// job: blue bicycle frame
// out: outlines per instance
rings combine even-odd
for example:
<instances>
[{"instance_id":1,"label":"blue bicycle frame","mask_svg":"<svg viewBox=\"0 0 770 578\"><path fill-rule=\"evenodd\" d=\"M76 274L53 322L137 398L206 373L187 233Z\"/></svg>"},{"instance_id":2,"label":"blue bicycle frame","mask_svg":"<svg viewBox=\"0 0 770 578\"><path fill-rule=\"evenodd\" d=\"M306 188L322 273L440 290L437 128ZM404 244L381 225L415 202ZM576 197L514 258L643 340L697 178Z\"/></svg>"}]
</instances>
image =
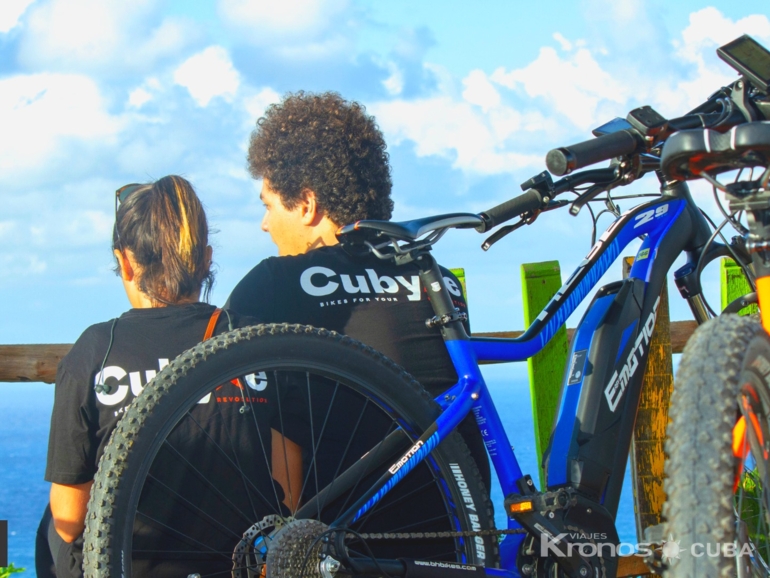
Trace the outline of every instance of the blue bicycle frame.
<instances>
[{"instance_id":1,"label":"blue bicycle frame","mask_svg":"<svg viewBox=\"0 0 770 578\"><path fill-rule=\"evenodd\" d=\"M541 351L632 240L644 237L628 279L600 288L579 324L571 343L568 367L563 380L560 406L547 455L547 490L569 486L593 502L613 528L648 351L662 284L672 263L682 251L688 254L688 265L679 270L692 270L708 235L709 229L690 196L686 184L679 183L664 187L662 197L629 210L604 233L588 255L522 336L516 339L468 338L464 331L444 334L446 345L459 377L457 384L436 399L444 411L409 451L409 460L381 486L373 490L337 521L351 522L361 517L436 447L472 410L501 485L504 497L520 495L524 477L478 366L480 361L523 361ZM513 534L501 542L501 570L485 568L487 576L519 576L515 563L525 534ZM518 520L509 517L508 528L522 528Z\"/></svg>"}]
</instances>

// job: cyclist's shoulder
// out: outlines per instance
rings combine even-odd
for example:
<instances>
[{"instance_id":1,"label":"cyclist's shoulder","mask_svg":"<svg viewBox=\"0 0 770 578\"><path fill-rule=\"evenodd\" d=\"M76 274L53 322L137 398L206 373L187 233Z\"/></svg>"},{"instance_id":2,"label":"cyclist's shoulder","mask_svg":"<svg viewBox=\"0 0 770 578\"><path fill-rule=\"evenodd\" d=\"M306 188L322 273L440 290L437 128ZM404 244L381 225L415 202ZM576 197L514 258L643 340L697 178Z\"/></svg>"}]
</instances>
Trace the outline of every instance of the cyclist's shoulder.
<instances>
[{"instance_id":1,"label":"cyclist's shoulder","mask_svg":"<svg viewBox=\"0 0 770 578\"><path fill-rule=\"evenodd\" d=\"M86 328L74 343L72 347L59 363L57 373L65 372L69 373L73 372L78 373L78 369L88 368L99 360L99 355L103 356L111 335L113 324L115 319L94 324Z\"/></svg>"},{"instance_id":2,"label":"cyclist's shoulder","mask_svg":"<svg viewBox=\"0 0 770 578\"><path fill-rule=\"evenodd\" d=\"M109 340L116 320L112 319L107 321L96 323L87 327L78 338L73 345L71 352L77 352L84 351L102 344Z\"/></svg>"},{"instance_id":3,"label":"cyclist's shoulder","mask_svg":"<svg viewBox=\"0 0 770 578\"><path fill-rule=\"evenodd\" d=\"M236 286L234 292L248 288L255 285L263 285L274 281L281 282L305 271L308 267L329 265L333 263L345 263L362 261L361 259L353 256L346 252L341 245L319 247L303 254L287 256L275 256L264 259L250 270Z\"/></svg>"}]
</instances>

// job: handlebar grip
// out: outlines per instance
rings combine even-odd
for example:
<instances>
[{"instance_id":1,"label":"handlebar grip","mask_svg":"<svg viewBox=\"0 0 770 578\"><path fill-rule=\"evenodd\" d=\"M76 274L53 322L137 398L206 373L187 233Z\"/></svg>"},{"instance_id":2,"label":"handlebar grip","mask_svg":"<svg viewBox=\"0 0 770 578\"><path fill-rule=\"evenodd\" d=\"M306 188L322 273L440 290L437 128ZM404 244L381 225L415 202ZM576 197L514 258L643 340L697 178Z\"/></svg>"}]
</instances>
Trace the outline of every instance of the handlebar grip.
<instances>
[{"instance_id":1,"label":"handlebar grip","mask_svg":"<svg viewBox=\"0 0 770 578\"><path fill-rule=\"evenodd\" d=\"M549 151L546 157L546 166L553 175L562 176L580 168L605 160L635 152L641 143L640 137L633 131L626 129L620 131L601 136L590 140Z\"/></svg>"},{"instance_id":2,"label":"handlebar grip","mask_svg":"<svg viewBox=\"0 0 770 578\"><path fill-rule=\"evenodd\" d=\"M529 211L537 209L541 207L543 202L542 196L540 192L534 189L530 189L524 193L490 209L479 214L484 219L484 228L480 232L486 231L500 224Z\"/></svg>"}]
</instances>

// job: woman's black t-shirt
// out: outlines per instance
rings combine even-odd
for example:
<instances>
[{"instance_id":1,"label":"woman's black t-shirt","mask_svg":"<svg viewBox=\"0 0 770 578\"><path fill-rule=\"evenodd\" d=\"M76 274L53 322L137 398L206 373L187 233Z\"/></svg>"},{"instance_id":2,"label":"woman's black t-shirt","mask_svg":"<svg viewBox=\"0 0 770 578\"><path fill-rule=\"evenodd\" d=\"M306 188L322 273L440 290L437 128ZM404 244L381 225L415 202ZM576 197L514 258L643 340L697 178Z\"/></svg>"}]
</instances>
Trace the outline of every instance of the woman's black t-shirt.
<instances>
[{"instance_id":1,"label":"woman's black t-shirt","mask_svg":"<svg viewBox=\"0 0 770 578\"><path fill-rule=\"evenodd\" d=\"M96 324L87 328L58 365L45 480L59 484L82 484L94 478L99 460L114 428L132 401L155 375L177 356L201 341L215 307L204 302L187 305L145 309L131 309L120 316L114 326L112 321ZM110 388L110 393L96 393L95 388L103 361L111 340L112 344L103 369L104 381ZM218 321L215 334L227 330L227 316L223 314ZM250 324L231 313L234 327Z\"/></svg>"},{"instance_id":2,"label":"woman's black t-shirt","mask_svg":"<svg viewBox=\"0 0 770 578\"><path fill-rule=\"evenodd\" d=\"M112 321L93 325L84 332L58 366L45 480L59 484L80 484L92 480L111 433L130 404L154 376L177 356L201 341L215 308L203 302L181 306L130 310L119 317L114 325ZM205 507L221 513L221 527L245 529L239 512L260 509L244 491L244 475L257 494L272 498L281 493L280 487L273 485L263 444L269 442L272 393L266 383L258 384L259 391L249 391L255 416L249 416L249 427L243 427L243 416L239 412L243 393L238 386L228 382L200 401L190 413L193 419L183 419L169 435L147 477L156 486L146 485L140 501L140 509L153 515L136 520L134 549L142 548L141 540L146 540L148 549L171 550L189 550L190 544L179 541L168 527L178 525L188 537L195 534L195 510L181 511L163 492L172 491L200 507L215 499L202 476L216 476L218 489L228 495L226 507L211 503ZM165 576L186 574L186 569L172 562L159 567L148 561L133 568L140 575ZM77 540L67 563L72 576L80 575L81 555ZM94 391L106 353L103 374L110 392L100 394ZM253 324L253 320L231 313L234 328ZM215 334L227 331L229 318L223 312L218 321ZM218 536L198 536L200 542L215 548ZM232 549L232 536L222 535L222 547ZM276 502L272 500L263 513L274 513ZM229 568L233 563L227 559L224 564ZM228 482L232 484L231 492L226 491Z\"/></svg>"}]
</instances>

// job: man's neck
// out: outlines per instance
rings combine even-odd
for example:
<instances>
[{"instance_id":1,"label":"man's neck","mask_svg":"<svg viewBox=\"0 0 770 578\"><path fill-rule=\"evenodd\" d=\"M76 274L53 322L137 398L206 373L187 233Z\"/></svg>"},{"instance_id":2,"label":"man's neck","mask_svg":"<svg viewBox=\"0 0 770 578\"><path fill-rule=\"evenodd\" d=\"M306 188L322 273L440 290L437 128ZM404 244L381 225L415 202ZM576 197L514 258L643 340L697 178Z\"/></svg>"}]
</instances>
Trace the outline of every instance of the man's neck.
<instances>
[{"instance_id":1,"label":"man's neck","mask_svg":"<svg viewBox=\"0 0 770 578\"><path fill-rule=\"evenodd\" d=\"M307 238L307 245L306 252L325 246L332 246L339 243L336 234L339 227L325 216L320 223L314 227Z\"/></svg>"}]
</instances>

